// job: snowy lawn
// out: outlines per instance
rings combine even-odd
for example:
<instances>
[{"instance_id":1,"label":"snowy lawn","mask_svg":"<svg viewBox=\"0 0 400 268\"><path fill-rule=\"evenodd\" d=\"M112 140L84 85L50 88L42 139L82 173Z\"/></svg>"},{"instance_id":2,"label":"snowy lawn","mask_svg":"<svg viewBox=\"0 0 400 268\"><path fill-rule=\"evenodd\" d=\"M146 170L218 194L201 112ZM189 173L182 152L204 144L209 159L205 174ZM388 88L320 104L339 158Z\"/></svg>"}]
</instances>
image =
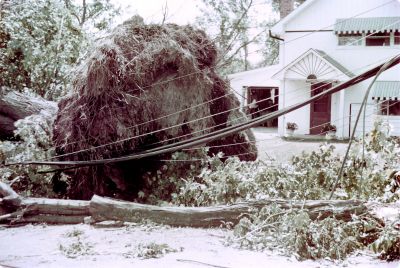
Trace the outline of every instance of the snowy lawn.
<instances>
[{"instance_id":1,"label":"snowy lawn","mask_svg":"<svg viewBox=\"0 0 400 268\"><path fill-rule=\"evenodd\" d=\"M14 228L0 228L0 265L16 267L126 267L265 267L296 267L300 268L325 267L354 267L395 268L400 267L400 262L386 263L375 258L371 252L363 252L350 257L344 262L333 263L325 260L317 261L298 261L293 257L281 256L273 252L253 252L224 246L224 237L228 231L221 229L172 228L164 226L156 226L152 224L138 225L131 224L120 227L114 227L100 228L82 224L78 225L51 226L43 225L30 225ZM159 245L158 252L156 247L150 243Z\"/></svg>"}]
</instances>

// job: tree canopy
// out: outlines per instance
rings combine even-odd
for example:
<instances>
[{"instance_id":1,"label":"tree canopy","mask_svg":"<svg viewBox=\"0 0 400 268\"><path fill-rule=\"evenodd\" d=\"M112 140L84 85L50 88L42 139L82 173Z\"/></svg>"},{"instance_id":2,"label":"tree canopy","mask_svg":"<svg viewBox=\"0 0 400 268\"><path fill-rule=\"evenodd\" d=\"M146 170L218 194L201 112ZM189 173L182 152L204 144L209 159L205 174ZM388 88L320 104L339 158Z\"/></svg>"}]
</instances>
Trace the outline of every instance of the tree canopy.
<instances>
[{"instance_id":1,"label":"tree canopy","mask_svg":"<svg viewBox=\"0 0 400 268\"><path fill-rule=\"evenodd\" d=\"M67 0L37 0L33 1L15 0L6 0L0 7L0 85L11 87L21 91L27 87L40 95L49 99L55 99L64 92L68 82L68 77L72 66L76 64L83 55L89 44L88 33L104 29L109 25L111 18L119 11L106 0L98 0L87 3L83 0L81 4Z\"/></svg>"}]
</instances>

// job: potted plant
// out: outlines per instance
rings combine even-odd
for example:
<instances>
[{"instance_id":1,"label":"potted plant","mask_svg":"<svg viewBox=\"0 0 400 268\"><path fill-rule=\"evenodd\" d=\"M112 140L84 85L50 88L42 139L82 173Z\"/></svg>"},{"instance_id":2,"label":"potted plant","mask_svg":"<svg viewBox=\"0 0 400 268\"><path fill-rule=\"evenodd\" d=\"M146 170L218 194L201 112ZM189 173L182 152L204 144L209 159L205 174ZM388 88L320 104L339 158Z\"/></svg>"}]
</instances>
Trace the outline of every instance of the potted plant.
<instances>
[{"instance_id":1,"label":"potted plant","mask_svg":"<svg viewBox=\"0 0 400 268\"><path fill-rule=\"evenodd\" d=\"M322 133L325 133L326 137L326 139L334 139L336 137L336 133L337 129L336 126L330 123L328 123L324 125L322 129Z\"/></svg>"},{"instance_id":2,"label":"potted plant","mask_svg":"<svg viewBox=\"0 0 400 268\"><path fill-rule=\"evenodd\" d=\"M287 122L286 128L286 132L287 136L291 137L296 129L298 129L298 125L296 123L292 122Z\"/></svg>"}]
</instances>

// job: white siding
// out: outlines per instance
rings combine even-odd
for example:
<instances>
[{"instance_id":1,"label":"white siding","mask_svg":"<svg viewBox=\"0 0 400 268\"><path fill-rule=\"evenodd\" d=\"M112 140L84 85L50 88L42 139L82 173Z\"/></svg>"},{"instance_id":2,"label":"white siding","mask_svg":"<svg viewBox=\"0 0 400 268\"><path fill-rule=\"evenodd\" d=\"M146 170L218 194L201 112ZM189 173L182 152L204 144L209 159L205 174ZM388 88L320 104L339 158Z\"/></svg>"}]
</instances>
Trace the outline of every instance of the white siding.
<instances>
[{"instance_id":1,"label":"white siding","mask_svg":"<svg viewBox=\"0 0 400 268\"><path fill-rule=\"evenodd\" d=\"M333 33L333 26L337 18L347 18L386 3L381 0L315 0L285 24L275 28L279 30L282 26L283 32L277 32L285 41L281 43L280 52L280 63L283 68L311 48L322 50L356 75L381 63L392 56L400 53L400 46L382 47L348 46L338 46L337 36ZM338 135L348 136L350 123L350 104L360 103L371 80L370 79L345 90L342 98L344 102L341 108L340 93L332 95L331 120L338 128ZM286 122L296 122L300 129L297 133L309 133L304 129L309 127L309 106L285 116L284 120L280 120L279 132L282 136ZM304 96L296 99L298 103L310 94L306 89L306 85L299 80L288 81L286 77L285 84L285 98L281 100L280 108L287 107L291 102L292 96L303 86ZM394 1L389 4L375 9L359 16L360 17L400 16L400 1ZM381 74L378 80L400 80L400 67L399 65ZM392 117L390 120L396 129L394 133L400 132L400 117ZM331 31L309 32L323 28ZM338 79L338 75L334 74L330 79L334 80ZM289 32L291 31L304 31L302 32Z\"/></svg>"}]
</instances>

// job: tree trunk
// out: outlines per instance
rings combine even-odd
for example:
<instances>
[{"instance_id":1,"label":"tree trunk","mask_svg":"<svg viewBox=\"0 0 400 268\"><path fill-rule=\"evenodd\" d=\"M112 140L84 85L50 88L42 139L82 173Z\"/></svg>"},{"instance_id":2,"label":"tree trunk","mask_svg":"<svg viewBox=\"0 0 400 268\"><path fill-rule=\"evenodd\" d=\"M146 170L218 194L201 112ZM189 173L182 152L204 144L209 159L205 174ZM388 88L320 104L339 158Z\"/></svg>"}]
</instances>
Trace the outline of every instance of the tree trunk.
<instances>
[{"instance_id":1,"label":"tree trunk","mask_svg":"<svg viewBox=\"0 0 400 268\"><path fill-rule=\"evenodd\" d=\"M252 209L275 204L284 209L299 209L304 208L309 214L311 219L322 219L333 215L337 218L347 221L351 220L351 214L357 215L369 212L363 202L355 200L348 200L344 201L338 200L317 200L302 202L304 201L280 200L268 200L248 202L243 202L231 205L224 205L209 207L163 207L148 205L116 200L110 198L106 198L94 195L90 203L90 214L95 222L107 220L114 220L134 222L138 222L144 219L148 219L156 223L182 227L186 226L195 227L217 227L226 222L237 223L243 215L249 214Z\"/></svg>"},{"instance_id":2,"label":"tree trunk","mask_svg":"<svg viewBox=\"0 0 400 268\"><path fill-rule=\"evenodd\" d=\"M235 224L245 215L249 214L251 210L271 205L277 205L283 209L304 209L309 215L311 219L323 219L331 216L346 221L350 221L353 215L367 214L371 213L364 202L356 200L311 200L307 201L289 200L269 200L242 202L236 204L207 207L162 207L117 200L94 195L90 201L52 199L40 198L22 198L9 189L6 184L0 182L0 195L5 196L0 203L0 207L12 208L10 212L0 214L0 221L6 221L12 223L42 222L51 223L72 224L84 222L84 218L90 216L92 222L98 222L112 220L117 221L140 222L144 220L150 220L156 223L184 227L197 227L204 228L221 226L224 222L231 222ZM10 198L14 201L10 203L4 202Z\"/></svg>"},{"instance_id":3,"label":"tree trunk","mask_svg":"<svg viewBox=\"0 0 400 268\"><path fill-rule=\"evenodd\" d=\"M15 129L14 123L18 120L26 117L33 114L38 114L42 110L46 110L54 114L56 113L57 109L57 103L43 99L44 98L29 96L29 95L14 91L4 87L0 88L0 139L5 139L12 138L14 134L12 133Z\"/></svg>"}]
</instances>

